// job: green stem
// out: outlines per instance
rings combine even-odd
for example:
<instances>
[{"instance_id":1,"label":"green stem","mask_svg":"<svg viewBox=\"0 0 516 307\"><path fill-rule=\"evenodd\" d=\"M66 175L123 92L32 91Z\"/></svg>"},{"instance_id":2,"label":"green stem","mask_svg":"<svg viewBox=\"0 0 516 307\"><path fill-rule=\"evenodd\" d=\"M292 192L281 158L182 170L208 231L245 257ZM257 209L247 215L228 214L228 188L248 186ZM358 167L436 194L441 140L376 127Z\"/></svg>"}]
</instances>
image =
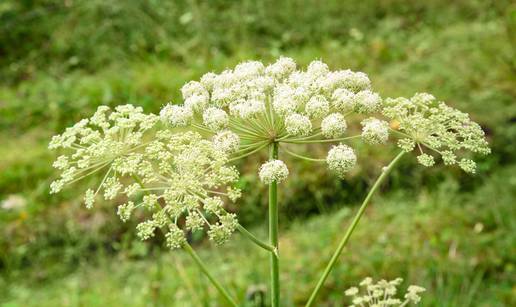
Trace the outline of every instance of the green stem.
<instances>
[{"instance_id":1,"label":"green stem","mask_svg":"<svg viewBox=\"0 0 516 307\"><path fill-rule=\"evenodd\" d=\"M237 304L231 297L228 293L221 285L211 274L208 270L206 266L199 257L193 249L188 243L183 244L183 249L191 256L194 261L205 275L215 287L219 292L227 301L232 306L237 307L238 305Z\"/></svg>"},{"instance_id":2,"label":"green stem","mask_svg":"<svg viewBox=\"0 0 516 307\"><path fill-rule=\"evenodd\" d=\"M346 231L345 235L341 240L336 250L333 254L317 284L315 288L311 294L309 299L305 306L306 307L312 306L314 302L317 295L321 289L323 285L329 274L335 265L339 257L353 232L361 218L370 200L375 192L383 181L387 176L394 166L400 159L404 155L405 151L401 151L389 164L386 168L383 169L381 175L377 179L367 195L357 213L353 219L351 224Z\"/></svg>"},{"instance_id":3,"label":"green stem","mask_svg":"<svg viewBox=\"0 0 516 307\"><path fill-rule=\"evenodd\" d=\"M278 234L278 214L277 191L277 183L275 181L269 184L269 236L270 244L275 248L276 252L270 255L271 284L271 306L275 307L279 306L280 291L279 278ZM269 145L269 156L270 160L277 159L278 157L278 143L274 142Z\"/></svg>"},{"instance_id":4,"label":"green stem","mask_svg":"<svg viewBox=\"0 0 516 307\"><path fill-rule=\"evenodd\" d=\"M254 243L260 247L266 250L274 253L275 252L275 248L272 246L264 242L259 239L254 235L242 226L239 224L238 223L237 228L240 232L242 234L252 241Z\"/></svg>"},{"instance_id":5,"label":"green stem","mask_svg":"<svg viewBox=\"0 0 516 307\"><path fill-rule=\"evenodd\" d=\"M282 140L282 142L287 143L303 144L316 143L321 143L336 142L348 140L358 138L362 136L360 135L357 135L353 136L340 138L328 139L313 139L304 140L292 139L288 139Z\"/></svg>"},{"instance_id":6,"label":"green stem","mask_svg":"<svg viewBox=\"0 0 516 307\"><path fill-rule=\"evenodd\" d=\"M324 162L327 160L325 159L319 159L307 157L299 154L297 154L285 148L282 149L288 154L294 157L304 160L312 162Z\"/></svg>"}]
</instances>

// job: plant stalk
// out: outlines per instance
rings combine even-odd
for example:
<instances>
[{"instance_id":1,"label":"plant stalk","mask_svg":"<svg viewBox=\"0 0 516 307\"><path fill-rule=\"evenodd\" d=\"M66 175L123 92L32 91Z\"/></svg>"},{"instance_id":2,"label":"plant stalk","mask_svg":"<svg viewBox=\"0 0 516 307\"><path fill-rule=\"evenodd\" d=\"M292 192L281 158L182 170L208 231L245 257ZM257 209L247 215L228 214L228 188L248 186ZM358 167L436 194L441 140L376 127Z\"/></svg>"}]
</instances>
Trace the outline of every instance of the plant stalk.
<instances>
[{"instance_id":1,"label":"plant stalk","mask_svg":"<svg viewBox=\"0 0 516 307\"><path fill-rule=\"evenodd\" d=\"M238 223L237 228L241 234L242 234L258 246L270 252L275 252L275 248L267 243L259 239L245 228L241 225L239 224Z\"/></svg>"},{"instance_id":2,"label":"plant stalk","mask_svg":"<svg viewBox=\"0 0 516 307\"><path fill-rule=\"evenodd\" d=\"M219 292L227 301L230 305L236 307L238 306L236 302L233 299L217 280L213 277L205 265L197 254L193 249L188 243L183 244L183 249L191 256L194 261L205 275L215 287Z\"/></svg>"},{"instance_id":3,"label":"plant stalk","mask_svg":"<svg viewBox=\"0 0 516 307\"><path fill-rule=\"evenodd\" d=\"M312 306L315 301L316 297L321 289L328 276L335 265L342 251L348 242L350 237L357 225L366 209L369 202L375 192L396 164L404 154L406 152L401 151L389 164L386 168L383 169L381 175L377 179L367 195L357 213L353 219L351 224L346 231L344 236L341 240L336 250L333 254L322 275L318 281L315 288L311 294L309 299L305 306L306 307Z\"/></svg>"},{"instance_id":4,"label":"plant stalk","mask_svg":"<svg viewBox=\"0 0 516 307\"><path fill-rule=\"evenodd\" d=\"M270 245L275 248L275 252L270 254L271 291L271 307L279 307L280 292L279 276L278 231L278 214L277 191L277 183L275 181L269 184L269 235ZM269 160L278 159L278 142L274 142L269 145Z\"/></svg>"}]
</instances>

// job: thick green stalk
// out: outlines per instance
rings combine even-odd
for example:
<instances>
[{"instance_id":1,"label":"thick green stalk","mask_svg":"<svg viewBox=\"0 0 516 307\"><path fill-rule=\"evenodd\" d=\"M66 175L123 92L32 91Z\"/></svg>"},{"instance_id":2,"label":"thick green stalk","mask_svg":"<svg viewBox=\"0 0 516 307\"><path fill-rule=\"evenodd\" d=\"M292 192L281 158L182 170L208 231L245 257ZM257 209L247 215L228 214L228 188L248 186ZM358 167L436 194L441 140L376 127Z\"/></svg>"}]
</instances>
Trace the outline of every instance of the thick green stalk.
<instances>
[{"instance_id":1,"label":"thick green stalk","mask_svg":"<svg viewBox=\"0 0 516 307\"><path fill-rule=\"evenodd\" d=\"M222 286L211 274L204 263L202 261L193 249L188 243L183 244L183 249L191 256L194 261L205 275L215 287L219 292L227 301L231 306L237 307L238 305L228 293Z\"/></svg>"},{"instance_id":2,"label":"thick green stalk","mask_svg":"<svg viewBox=\"0 0 516 307\"><path fill-rule=\"evenodd\" d=\"M335 265L339 257L353 232L361 218L370 200L375 192L383 181L387 176L394 166L400 159L403 156L404 152L402 151L393 159L387 167L383 169L381 175L377 179L367 195L349 227L348 228L344 236L341 240L336 250L333 254L317 284L315 288L311 294L309 299L305 306L307 307L312 306L314 302L317 295L321 289L323 285L329 274Z\"/></svg>"},{"instance_id":3,"label":"thick green stalk","mask_svg":"<svg viewBox=\"0 0 516 307\"><path fill-rule=\"evenodd\" d=\"M271 306L275 307L279 306L280 293L279 276L279 264L278 241L278 214L277 191L277 183L275 181L269 184L269 236L270 244L275 248L276 252L270 254L271 285ZM278 157L278 143L274 142L269 145L269 156L270 160L277 159Z\"/></svg>"}]
</instances>

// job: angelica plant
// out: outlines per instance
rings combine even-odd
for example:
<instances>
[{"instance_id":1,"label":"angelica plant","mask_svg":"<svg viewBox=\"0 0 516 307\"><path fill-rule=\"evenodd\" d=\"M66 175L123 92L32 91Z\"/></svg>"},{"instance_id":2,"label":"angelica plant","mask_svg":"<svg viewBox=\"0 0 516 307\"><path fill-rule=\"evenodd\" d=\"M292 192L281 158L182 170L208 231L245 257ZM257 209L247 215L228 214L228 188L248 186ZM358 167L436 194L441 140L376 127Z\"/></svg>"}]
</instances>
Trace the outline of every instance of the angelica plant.
<instances>
[{"instance_id":1,"label":"angelica plant","mask_svg":"<svg viewBox=\"0 0 516 307\"><path fill-rule=\"evenodd\" d=\"M347 135L348 120L356 120L380 110L382 100L379 94L372 91L370 81L366 74L347 70L331 71L327 65L321 61L312 61L305 70L298 68L293 59L283 57L267 66L258 61L243 62L232 69L228 69L219 74L208 73L201 77L199 81L190 81L181 88L184 101L182 105L167 104L160 112L160 117L172 127L190 127L211 138L218 149L232 155L231 161L235 161L257 153L266 148L269 150L269 159L259 169L259 179L269 186L269 244L274 247L275 252L271 254L271 294L273 307L279 305L278 218L277 184L287 179L289 171L287 166L279 157L279 152L308 161L326 163L331 172L342 178L355 166L357 159L355 151L345 142L362 138L372 144L384 143L388 138L387 122L371 117L363 121L364 134ZM294 151L295 144L334 144L329 150L326 158L307 157Z\"/></svg>"},{"instance_id":2,"label":"angelica plant","mask_svg":"<svg viewBox=\"0 0 516 307\"><path fill-rule=\"evenodd\" d=\"M331 71L323 61L313 61L305 68L299 68L293 59L282 57L268 66L258 61L244 62L219 74L208 72L198 80L186 83L181 90L184 101L180 104L169 103L160 110L159 115L143 113L142 108L126 105L111 109L102 105L91 118L82 120L51 140L49 147L63 152L53 164L62 174L51 185L51 193L57 193L65 186L94 174L101 174L100 184L85 191L84 201L87 208L92 208L96 199L102 196L106 200L119 199L125 201L116 210L123 222L130 219L136 209L145 212L148 218L136 226L137 235L143 240L153 237L158 229L164 232L167 246L172 249L182 248L188 252L196 263L230 305L237 306L236 302L214 277L187 241L186 232L205 232L210 240L221 245L237 230L270 255L270 280L271 306L280 305L278 209L278 186L288 180L289 167L283 159L284 155L311 162L325 164L331 173L342 179L360 161L353 147L358 141L373 146L385 144L391 139L396 139L401 152L381 172L349 226L312 292L306 306L311 306L357 225L375 191L405 153L418 149L417 161L426 166L433 166L436 155L440 155L446 165L458 164L465 171L474 173L475 163L467 156L468 152L487 154L489 150L482 129L465 114L446 105L427 94L418 94L410 99L400 98L383 100L373 89L367 74L345 70ZM227 203L237 201L243 193L234 186L240 177L235 162L267 150L269 159L255 168L260 181L268 186L269 242L258 238L239 224L235 214L225 209ZM313 157L298 151L300 145L319 144L327 149L326 157Z\"/></svg>"}]
</instances>

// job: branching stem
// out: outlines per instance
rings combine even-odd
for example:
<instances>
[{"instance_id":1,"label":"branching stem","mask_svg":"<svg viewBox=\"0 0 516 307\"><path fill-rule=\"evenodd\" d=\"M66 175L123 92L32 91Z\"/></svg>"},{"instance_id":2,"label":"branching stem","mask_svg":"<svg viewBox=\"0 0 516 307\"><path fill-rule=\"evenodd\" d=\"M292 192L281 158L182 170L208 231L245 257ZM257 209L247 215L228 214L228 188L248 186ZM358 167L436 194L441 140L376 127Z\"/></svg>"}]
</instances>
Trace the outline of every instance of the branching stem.
<instances>
[{"instance_id":1,"label":"branching stem","mask_svg":"<svg viewBox=\"0 0 516 307\"><path fill-rule=\"evenodd\" d=\"M237 228L241 234L242 234L258 246L270 252L275 252L275 248L269 244L259 239L245 228L241 225L239 224L238 223Z\"/></svg>"},{"instance_id":2,"label":"branching stem","mask_svg":"<svg viewBox=\"0 0 516 307\"><path fill-rule=\"evenodd\" d=\"M317 284L315 288L311 294L309 299L305 306L308 307L313 305L316 297L337 261L344 248L366 209L369 202L375 192L393 168L397 162L401 159L405 152L401 151L389 164L386 168L383 169L381 175L377 179L364 200L362 204L345 233L344 237L341 240L336 250L333 254Z\"/></svg>"}]
</instances>

